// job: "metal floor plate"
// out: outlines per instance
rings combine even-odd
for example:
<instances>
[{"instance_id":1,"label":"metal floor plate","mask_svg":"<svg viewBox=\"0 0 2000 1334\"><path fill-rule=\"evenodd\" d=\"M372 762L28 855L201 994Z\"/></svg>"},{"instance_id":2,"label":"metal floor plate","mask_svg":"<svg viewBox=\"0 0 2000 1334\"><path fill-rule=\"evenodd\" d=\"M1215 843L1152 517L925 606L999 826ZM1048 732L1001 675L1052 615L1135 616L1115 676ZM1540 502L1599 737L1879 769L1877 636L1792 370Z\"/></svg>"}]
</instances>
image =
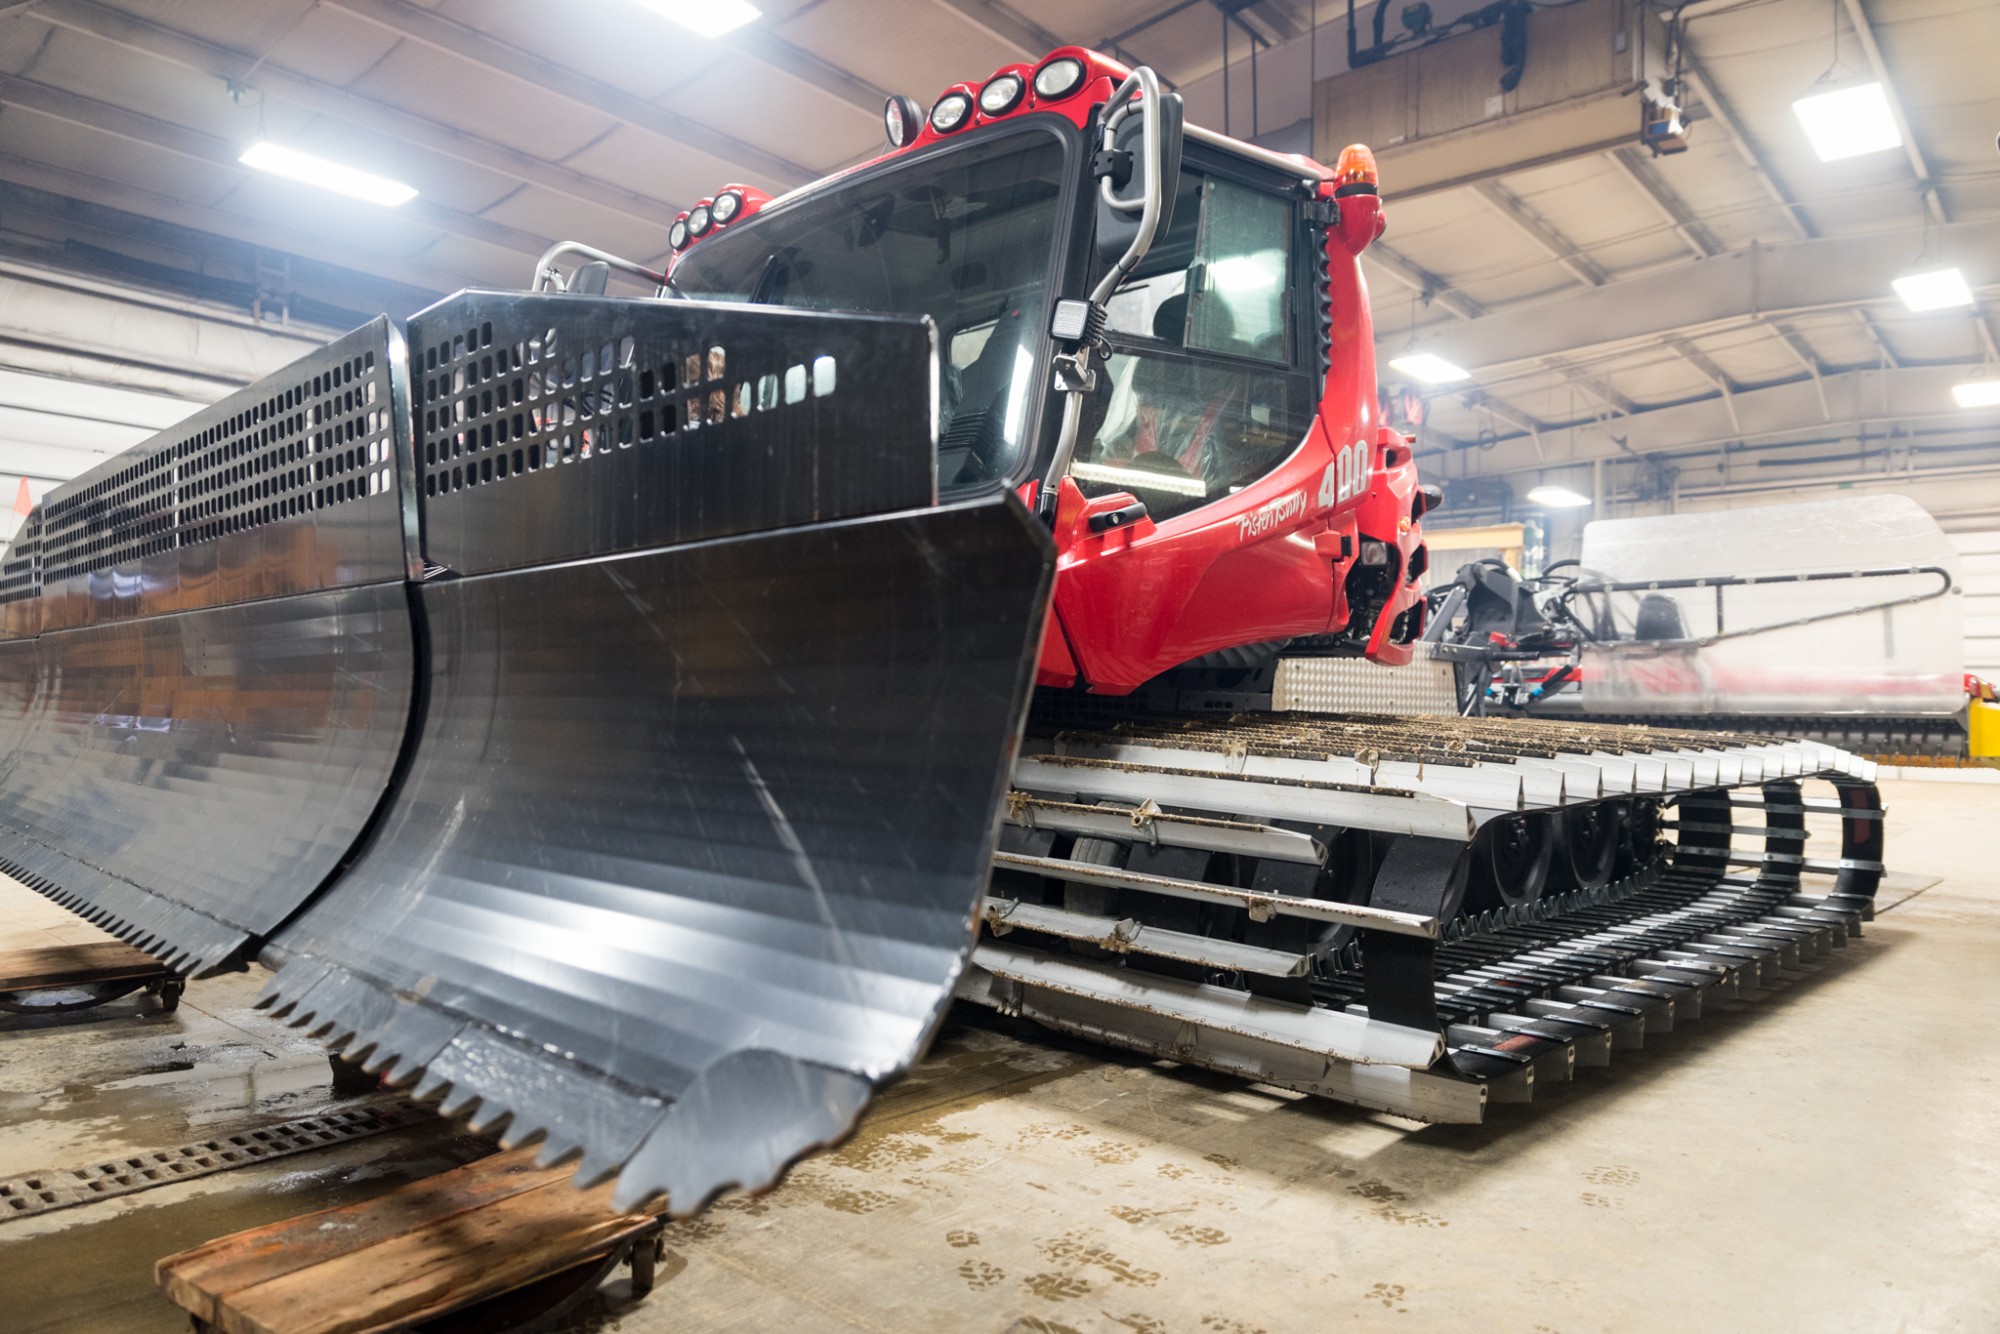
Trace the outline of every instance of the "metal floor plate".
<instances>
[{"instance_id":1,"label":"metal floor plate","mask_svg":"<svg viewBox=\"0 0 2000 1334\"><path fill-rule=\"evenodd\" d=\"M173 1147L147 1151L90 1166L34 1171L0 1181L0 1223L147 1190L358 1139L431 1119L432 1114L406 1098L383 1098L370 1103L268 1125Z\"/></svg>"}]
</instances>

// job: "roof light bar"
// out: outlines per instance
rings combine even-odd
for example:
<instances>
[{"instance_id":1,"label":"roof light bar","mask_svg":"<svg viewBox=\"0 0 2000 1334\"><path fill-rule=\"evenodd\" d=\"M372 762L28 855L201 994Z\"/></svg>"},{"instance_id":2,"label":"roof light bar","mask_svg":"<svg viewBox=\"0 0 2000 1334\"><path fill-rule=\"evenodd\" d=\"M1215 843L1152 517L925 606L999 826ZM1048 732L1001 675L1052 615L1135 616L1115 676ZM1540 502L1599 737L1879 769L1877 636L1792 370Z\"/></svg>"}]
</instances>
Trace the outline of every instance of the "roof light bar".
<instances>
[{"instance_id":1,"label":"roof light bar","mask_svg":"<svg viewBox=\"0 0 2000 1334\"><path fill-rule=\"evenodd\" d=\"M1020 75L1013 73L1005 73L996 76L985 84L980 91L978 101L980 110L989 117L998 117L1014 109L1025 96L1026 84Z\"/></svg>"},{"instance_id":2,"label":"roof light bar","mask_svg":"<svg viewBox=\"0 0 2000 1334\"><path fill-rule=\"evenodd\" d=\"M636 0L640 5L704 37L715 38L736 30L760 18L763 12L744 0Z\"/></svg>"},{"instance_id":3,"label":"roof light bar","mask_svg":"<svg viewBox=\"0 0 2000 1334\"><path fill-rule=\"evenodd\" d=\"M893 95L886 100L884 111L885 134L891 147L902 148L910 145L921 131L924 120L923 112L915 100L905 95Z\"/></svg>"},{"instance_id":4,"label":"roof light bar","mask_svg":"<svg viewBox=\"0 0 2000 1334\"><path fill-rule=\"evenodd\" d=\"M962 91L952 91L939 99L934 105L930 114L929 122L933 130L940 134L951 133L970 122L973 103L971 97Z\"/></svg>"},{"instance_id":5,"label":"roof light bar","mask_svg":"<svg viewBox=\"0 0 2000 1334\"><path fill-rule=\"evenodd\" d=\"M417 197L418 191L407 184L324 159L271 141L256 141L242 153L239 160L244 165L289 179L389 207L400 206Z\"/></svg>"},{"instance_id":6,"label":"roof light bar","mask_svg":"<svg viewBox=\"0 0 2000 1334\"><path fill-rule=\"evenodd\" d=\"M1087 69L1082 61L1074 57L1061 57L1047 62L1033 76L1033 86L1037 97L1044 101L1060 100L1077 92L1086 81Z\"/></svg>"}]
</instances>

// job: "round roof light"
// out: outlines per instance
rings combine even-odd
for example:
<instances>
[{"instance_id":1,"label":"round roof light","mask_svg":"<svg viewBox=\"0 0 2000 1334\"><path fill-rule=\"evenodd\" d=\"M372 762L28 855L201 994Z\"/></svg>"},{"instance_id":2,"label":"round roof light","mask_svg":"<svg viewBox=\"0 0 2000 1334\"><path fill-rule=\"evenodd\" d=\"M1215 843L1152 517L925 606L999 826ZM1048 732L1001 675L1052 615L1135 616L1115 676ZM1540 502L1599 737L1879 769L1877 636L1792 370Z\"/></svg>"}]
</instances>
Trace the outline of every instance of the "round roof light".
<instances>
[{"instance_id":1,"label":"round roof light","mask_svg":"<svg viewBox=\"0 0 2000 1334\"><path fill-rule=\"evenodd\" d=\"M929 118L931 127L940 134L950 133L963 126L969 121L972 109L972 100L965 92L955 91L939 99L933 107Z\"/></svg>"},{"instance_id":2,"label":"round roof light","mask_svg":"<svg viewBox=\"0 0 2000 1334\"><path fill-rule=\"evenodd\" d=\"M670 227L668 239L671 247L677 251L682 249L691 241L687 220L688 214L680 214Z\"/></svg>"},{"instance_id":3,"label":"round roof light","mask_svg":"<svg viewBox=\"0 0 2000 1334\"><path fill-rule=\"evenodd\" d=\"M887 99L884 110L884 122L888 143L895 148L907 147L914 141L922 126L924 118L920 108L913 98L903 95L895 95Z\"/></svg>"},{"instance_id":4,"label":"round roof light","mask_svg":"<svg viewBox=\"0 0 2000 1334\"><path fill-rule=\"evenodd\" d=\"M717 196L711 208L711 215L715 225L725 225L734 219L740 212L744 203L744 198L740 193L733 191L726 191Z\"/></svg>"},{"instance_id":5,"label":"round roof light","mask_svg":"<svg viewBox=\"0 0 2000 1334\"><path fill-rule=\"evenodd\" d=\"M696 206L688 216L687 225L690 236L698 239L711 229L713 219L709 203L703 203Z\"/></svg>"},{"instance_id":6,"label":"round roof light","mask_svg":"<svg viewBox=\"0 0 2000 1334\"><path fill-rule=\"evenodd\" d=\"M1018 74L1008 73L996 76L981 89L978 99L980 110L988 116L993 117L1004 115L1018 105L1025 92L1025 83Z\"/></svg>"},{"instance_id":7,"label":"round roof light","mask_svg":"<svg viewBox=\"0 0 2000 1334\"><path fill-rule=\"evenodd\" d=\"M1067 97L1079 90L1085 81L1086 67L1082 61L1073 57L1063 57L1044 64L1034 75L1034 87L1038 97L1045 100L1056 100Z\"/></svg>"}]
</instances>

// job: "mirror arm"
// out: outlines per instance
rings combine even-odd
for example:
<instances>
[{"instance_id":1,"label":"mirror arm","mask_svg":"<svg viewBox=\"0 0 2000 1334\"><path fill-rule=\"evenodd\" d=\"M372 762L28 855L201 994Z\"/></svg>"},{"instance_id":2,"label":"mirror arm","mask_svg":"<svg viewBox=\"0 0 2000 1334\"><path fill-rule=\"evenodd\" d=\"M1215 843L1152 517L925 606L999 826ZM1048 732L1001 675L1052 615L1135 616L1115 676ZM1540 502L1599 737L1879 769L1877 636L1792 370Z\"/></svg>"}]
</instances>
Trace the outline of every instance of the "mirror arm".
<instances>
[{"instance_id":1,"label":"mirror arm","mask_svg":"<svg viewBox=\"0 0 2000 1334\"><path fill-rule=\"evenodd\" d=\"M1141 211L1138 231L1123 257L1109 270L1091 293L1090 302L1102 307L1128 275L1141 264L1155 239L1164 199L1164 147L1160 89L1156 73L1143 65L1133 71L1112 95L1102 126L1102 153L1116 152L1116 131L1134 111L1141 116L1145 190L1139 200L1120 200L1109 176L1097 182L1105 205L1122 212ZM1063 417L1054 455L1037 494L1037 513L1053 528L1060 482L1069 470L1080 428L1084 395L1096 387L1096 375L1090 365L1092 346L1087 340L1056 358L1057 390L1065 396Z\"/></svg>"}]
</instances>

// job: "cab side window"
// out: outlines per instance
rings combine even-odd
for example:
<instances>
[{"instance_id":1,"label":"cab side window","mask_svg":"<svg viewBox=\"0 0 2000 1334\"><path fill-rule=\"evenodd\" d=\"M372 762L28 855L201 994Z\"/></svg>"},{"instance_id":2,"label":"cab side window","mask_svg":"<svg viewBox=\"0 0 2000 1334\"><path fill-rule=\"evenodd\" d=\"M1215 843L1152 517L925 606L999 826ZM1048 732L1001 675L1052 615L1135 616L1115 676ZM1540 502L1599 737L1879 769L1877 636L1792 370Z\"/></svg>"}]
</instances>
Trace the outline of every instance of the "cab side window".
<instances>
[{"instance_id":1,"label":"cab side window","mask_svg":"<svg viewBox=\"0 0 2000 1334\"><path fill-rule=\"evenodd\" d=\"M1111 355L1104 369L1110 390L1086 424L1070 474L1087 496L1130 490L1157 520L1193 510L1259 479L1292 454L1305 434L1313 407L1309 381L1295 366L1291 282L1294 234L1291 205L1283 198L1224 178L1184 171L1170 230L1109 302Z\"/></svg>"}]
</instances>

